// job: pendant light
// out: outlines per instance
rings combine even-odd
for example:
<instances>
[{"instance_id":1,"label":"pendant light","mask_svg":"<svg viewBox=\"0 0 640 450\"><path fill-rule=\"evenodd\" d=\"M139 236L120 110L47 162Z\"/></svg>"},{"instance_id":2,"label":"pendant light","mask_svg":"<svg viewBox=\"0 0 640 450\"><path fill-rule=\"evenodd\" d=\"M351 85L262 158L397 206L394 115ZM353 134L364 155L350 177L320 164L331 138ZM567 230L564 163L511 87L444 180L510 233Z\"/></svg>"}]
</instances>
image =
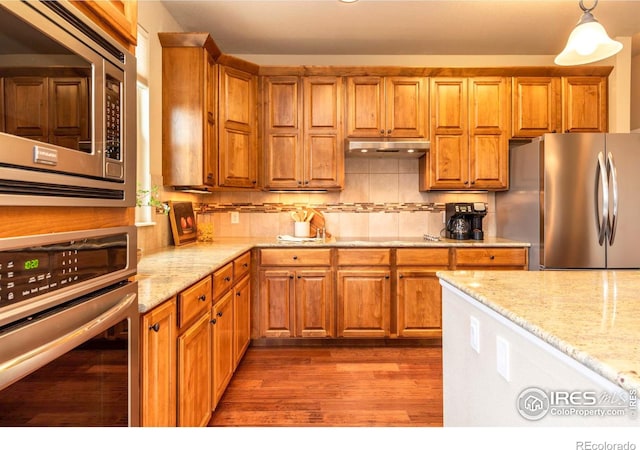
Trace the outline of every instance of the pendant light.
<instances>
[{"instance_id":1,"label":"pendant light","mask_svg":"<svg viewBox=\"0 0 640 450\"><path fill-rule=\"evenodd\" d=\"M595 0L592 8L586 8L584 4L584 0L580 0L579 5L583 12L582 17L570 35L566 47L554 60L555 64L566 66L585 64L601 60L614 55L622 49L623 45L619 42L611 39L604 28L594 17L590 12L597 6L598 0Z\"/></svg>"}]
</instances>

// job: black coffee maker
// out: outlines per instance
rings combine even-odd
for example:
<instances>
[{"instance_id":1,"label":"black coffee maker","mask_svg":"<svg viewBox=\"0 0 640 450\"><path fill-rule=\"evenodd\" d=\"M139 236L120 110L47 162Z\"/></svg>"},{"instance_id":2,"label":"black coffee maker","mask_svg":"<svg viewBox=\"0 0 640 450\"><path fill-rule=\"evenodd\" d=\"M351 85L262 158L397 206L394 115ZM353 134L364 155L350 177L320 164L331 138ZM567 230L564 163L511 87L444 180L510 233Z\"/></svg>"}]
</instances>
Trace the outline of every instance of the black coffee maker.
<instances>
[{"instance_id":1,"label":"black coffee maker","mask_svg":"<svg viewBox=\"0 0 640 450\"><path fill-rule=\"evenodd\" d=\"M481 241L484 237L482 226L482 221L487 213L485 203L477 202L475 203L446 203L445 206L446 237L451 239L464 240L472 239Z\"/></svg>"}]
</instances>

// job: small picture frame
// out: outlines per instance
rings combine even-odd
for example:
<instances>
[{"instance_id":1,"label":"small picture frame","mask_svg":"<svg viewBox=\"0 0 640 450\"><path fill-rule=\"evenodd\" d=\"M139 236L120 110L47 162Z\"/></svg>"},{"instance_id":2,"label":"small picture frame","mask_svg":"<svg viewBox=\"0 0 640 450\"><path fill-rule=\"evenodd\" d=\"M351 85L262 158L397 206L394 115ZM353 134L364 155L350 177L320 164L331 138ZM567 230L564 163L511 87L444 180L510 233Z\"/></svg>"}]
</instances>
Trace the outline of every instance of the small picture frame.
<instances>
[{"instance_id":1,"label":"small picture frame","mask_svg":"<svg viewBox=\"0 0 640 450\"><path fill-rule=\"evenodd\" d=\"M169 201L168 203L170 208L169 213L172 232L175 246L178 246L193 242L195 242L197 238L197 228L196 219L191 202L177 202Z\"/></svg>"}]
</instances>

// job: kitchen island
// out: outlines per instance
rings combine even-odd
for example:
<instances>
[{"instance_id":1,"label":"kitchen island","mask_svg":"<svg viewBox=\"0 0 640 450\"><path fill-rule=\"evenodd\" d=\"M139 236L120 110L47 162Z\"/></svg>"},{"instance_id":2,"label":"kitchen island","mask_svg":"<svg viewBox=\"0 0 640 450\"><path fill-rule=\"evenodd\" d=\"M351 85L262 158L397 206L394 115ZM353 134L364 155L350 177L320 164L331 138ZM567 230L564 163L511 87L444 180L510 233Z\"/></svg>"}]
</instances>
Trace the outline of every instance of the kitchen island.
<instances>
[{"instance_id":1,"label":"kitchen island","mask_svg":"<svg viewBox=\"0 0 640 450\"><path fill-rule=\"evenodd\" d=\"M640 302L638 298L640 271L512 271L506 272L470 271L438 271L443 289L443 377L445 426L482 426L529 425L592 426L639 425L636 396L640 383Z\"/></svg>"}]
</instances>

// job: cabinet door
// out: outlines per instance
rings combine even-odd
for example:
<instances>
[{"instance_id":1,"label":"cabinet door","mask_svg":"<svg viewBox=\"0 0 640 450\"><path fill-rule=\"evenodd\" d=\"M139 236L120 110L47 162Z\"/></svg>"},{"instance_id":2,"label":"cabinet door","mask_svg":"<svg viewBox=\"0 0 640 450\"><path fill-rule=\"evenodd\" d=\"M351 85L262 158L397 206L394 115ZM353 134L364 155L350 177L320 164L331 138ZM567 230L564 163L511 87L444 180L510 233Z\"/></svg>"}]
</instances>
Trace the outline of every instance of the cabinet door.
<instances>
[{"instance_id":1,"label":"cabinet door","mask_svg":"<svg viewBox=\"0 0 640 450\"><path fill-rule=\"evenodd\" d=\"M219 143L219 186L252 188L256 185L257 150L255 144L255 115L256 81L252 74L224 66L219 66L219 120L220 124Z\"/></svg>"},{"instance_id":2,"label":"cabinet door","mask_svg":"<svg viewBox=\"0 0 640 450\"><path fill-rule=\"evenodd\" d=\"M276 270L270 270L260 270L259 276L260 284L260 336L267 337L280 338L293 337L294 331L292 308L294 273L286 269Z\"/></svg>"},{"instance_id":3,"label":"cabinet door","mask_svg":"<svg viewBox=\"0 0 640 450\"><path fill-rule=\"evenodd\" d=\"M49 78L49 142L69 148L79 149L80 141L89 141L89 120L87 79L83 77L75 77L59 78Z\"/></svg>"},{"instance_id":4,"label":"cabinet door","mask_svg":"<svg viewBox=\"0 0 640 450\"><path fill-rule=\"evenodd\" d=\"M296 319L295 336L300 337L332 337L334 327L333 318L333 296L332 289L333 283L332 270L328 269L299 270L296 272L295 285L295 307Z\"/></svg>"},{"instance_id":5,"label":"cabinet door","mask_svg":"<svg viewBox=\"0 0 640 450\"><path fill-rule=\"evenodd\" d=\"M397 328L398 336L405 337L441 337L441 289L435 269L428 270L422 269L400 269L397 276L398 301L397 308ZM441 269L446 270L446 266Z\"/></svg>"},{"instance_id":6,"label":"cabinet door","mask_svg":"<svg viewBox=\"0 0 640 450\"><path fill-rule=\"evenodd\" d=\"M563 130L566 132L606 132L608 128L607 101L607 79L604 77L563 77Z\"/></svg>"},{"instance_id":7,"label":"cabinet door","mask_svg":"<svg viewBox=\"0 0 640 450\"><path fill-rule=\"evenodd\" d=\"M379 269L354 269L352 270L338 270L338 305L337 324L339 337L388 337L390 330L390 271Z\"/></svg>"},{"instance_id":8,"label":"cabinet door","mask_svg":"<svg viewBox=\"0 0 640 450\"><path fill-rule=\"evenodd\" d=\"M508 166L510 110L509 86L506 78L473 78L469 80L469 161L470 171L468 187L475 189L506 189L508 185Z\"/></svg>"},{"instance_id":9,"label":"cabinet door","mask_svg":"<svg viewBox=\"0 0 640 450\"><path fill-rule=\"evenodd\" d=\"M263 78L263 102L265 109L263 117L264 131L264 169L265 173L264 180L265 186L271 188L293 188L302 187L303 181L302 167L303 163L302 140L302 96L299 76L273 76Z\"/></svg>"},{"instance_id":10,"label":"cabinet door","mask_svg":"<svg viewBox=\"0 0 640 450\"><path fill-rule=\"evenodd\" d=\"M213 393L211 409L215 409L227 386L233 374L234 363L233 342L234 319L233 316L233 292L229 290L214 306L212 310L213 338L213 352L212 356L213 364L213 378L208 378L212 381Z\"/></svg>"},{"instance_id":11,"label":"cabinet door","mask_svg":"<svg viewBox=\"0 0 640 450\"><path fill-rule=\"evenodd\" d=\"M203 174L203 184L210 186L216 186L217 180L218 153L217 106L217 68L214 58L210 53L203 51L204 63L204 83L205 113L203 118L204 122Z\"/></svg>"},{"instance_id":12,"label":"cabinet door","mask_svg":"<svg viewBox=\"0 0 640 450\"><path fill-rule=\"evenodd\" d=\"M155 308L142 316L141 335L141 427L172 427L176 426L176 345L176 303L175 298Z\"/></svg>"},{"instance_id":13,"label":"cabinet door","mask_svg":"<svg viewBox=\"0 0 640 450\"><path fill-rule=\"evenodd\" d=\"M385 79L385 136L394 137L417 138L428 138L428 104L429 100L427 79L420 77L390 77Z\"/></svg>"},{"instance_id":14,"label":"cabinet door","mask_svg":"<svg viewBox=\"0 0 640 450\"><path fill-rule=\"evenodd\" d=\"M210 313L208 310L178 338L178 426L189 427L201 427L207 424L211 416L211 338Z\"/></svg>"},{"instance_id":15,"label":"cabinet door","mask_svg":"<svg viewBox=\"0 0 640 450\"><path fill-rule=\"evenodd\" d=\"M514 77L512 81L512 137L516 138L520 137L527 138L537 137L545 133L560 132L562 123L561 118L562 111L561 104L562 100L560 79L555 77Z\"/></svg>"},{"instance_id":16,"label":"cabinet door","mask_svg":"<svg viewBox=\"0 0 640 450\"><path fill-rule=\"evenodd\" d=\"M5 108L6 120L5 126L6 132L13 135L26 137L44 142L48 142L48 135L49 123L48 119L49 107L48 85L47 78L41 77L13 77L4 79L5 89L4 94L6 104Z\"/></svg>"},{"instance_id":17,"label":"cabinet door","mask_svg":"<svg viewBox=\"0 0 640 450\"><path fill-rule=\"evenodd\" d=\"M240 280L234 288L234 304L233 308L234 328L234 343L233 347L234 359L234 370L237 367L250 343L251 325L250 312L251 314L251 303L250 280L250 276L246 276Z\"/></svg>"},{"instance_id":18,"label":"cabinet door","mask_svg":"<svg viewBox=\"0 0 640 450\"><path fill-rule=\"evenodd\" d=\"M304 93L304 156L303 187L308 188L339 188L343 185L344 173L344 165L342 108L343 86L341 77L305 77L303 81Z\"/></svg>"},{"instance_id":19,"label":"cabinet door","mask_svg":"<svg viewBox=\"0 0 640 450\"><path fill-rule=\"evenodd\" d=\"M384 79L381 77L347 77L347 137L375 137L384 136L386 132L384 113Z\"/></svg>"},{"instance_id":20,"label":"cabinet door","mask_svg":"<svg viewBox=\"0 0 640 450\"><path fill-rule=\"evenodd\" d=\"M431 148L429 152L430 187L436 189L463 189L468 186L469 176L468 122L467 103L467 79L445 78L431 79Z\"/></svg>"}]
</instances>

